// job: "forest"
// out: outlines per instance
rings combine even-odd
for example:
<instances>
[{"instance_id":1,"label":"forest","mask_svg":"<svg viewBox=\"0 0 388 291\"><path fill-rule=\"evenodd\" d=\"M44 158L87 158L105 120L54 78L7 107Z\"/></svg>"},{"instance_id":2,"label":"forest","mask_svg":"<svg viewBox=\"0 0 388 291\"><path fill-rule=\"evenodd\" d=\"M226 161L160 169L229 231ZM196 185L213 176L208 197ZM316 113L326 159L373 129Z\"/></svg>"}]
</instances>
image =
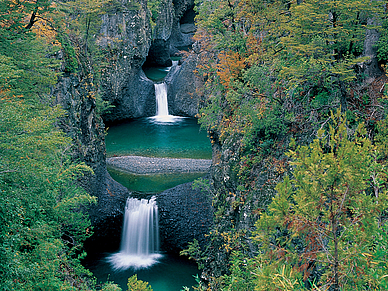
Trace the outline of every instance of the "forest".
<instances>
[{"instance_id":1,"label":"forest","mask_svg":"<svg viewBox=\"0 0 388 291\"><path fill-rule=\"evenodd\" d=\"M195 88L202 98L198 115L199 124L207 131L214 150L212 179L198 181L211 189L214 212L214 223L208 235L208 247L200 249L195 240L181 253L194 259L202 271L202 280L188 290L388 290L387 160L388 156L388 92L386 71L388 59L388 33L387 2L383 0L195 0L196 30L194 40L197 48L198 64L195 74L202 80L202 86ZM87 95L95 104L98 115L111 106L101 98L100 80L107 61L96 40L102 15L120 9L121 1L95 0L52 1L48 0L0 0L0 286L2 290L122 290L113 283L97 284L93 276L81 263L84 257L83 242L94 234L86 209L97 200L80 185L84 178L93 174L93 169L75 157L73 140L63 130L63 121L67 113L55 101L51 90L61 75L79 75L85 79ZM147 283L132 277L128 284L129 290L151 290ZM160 2L150 0L151 27L154 23ZM126 8L136 12L137 2L126 2Z\"/></svg>"}]
</instances>

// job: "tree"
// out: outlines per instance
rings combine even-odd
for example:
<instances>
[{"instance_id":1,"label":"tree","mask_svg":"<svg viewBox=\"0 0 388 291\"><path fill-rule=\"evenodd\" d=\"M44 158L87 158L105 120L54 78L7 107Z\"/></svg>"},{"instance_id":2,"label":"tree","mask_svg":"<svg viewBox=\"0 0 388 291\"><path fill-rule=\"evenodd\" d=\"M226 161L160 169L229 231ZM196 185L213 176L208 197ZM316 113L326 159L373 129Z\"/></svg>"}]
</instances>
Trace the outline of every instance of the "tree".
<instances>
[{"instance_id":1,"label":"tree","mask_svg":"<svg viewBox=\"0 0 388 291\"><path fill-rule=\"evenodd\" d=\"M152 291L153 289L148 284L148 282L145 282L137 279L137 275L136 274L134 275L128 279L128 285L127 283L128 289L128 291Z\"/></svg>"},{"instance_id":2,"label":"tree","mask_svg":"<svg viewBox=\"0 0 388 291\"><path fill-rule=\"evenodd\" d=\"M0 36L0 198L0 284L3 290L75 290L88 289L92 282L88 277L90 273L82 267L79 260L83 257L82 242L92 234L90 223L85 213L85 208L96 200L76 185L77 179L83 175L91 172L90 168L83 164L72 163L69 158L70 139L56 127L57 120L65 113L57 106L51 106L50 86L56 83L58 63L54 58L50 58L50 49L54 46L35 33L34 28L38 19L49 10L49 3L44 1L1 1L0 7Z\"/></svg>"},{"instance_id":3,"label":"tree","mask_svg":"<svg viewBox=\"0 0 388 291\"><path fill-rule=\"evenodd\" d=\"M351 287L360 290L384 290L388 286L385 242L387 238L387 227L381 219L381 215L387 208L387 192L382 183L386 178L382 165L376 163L376 149L365 136L366 130L360 125L353 136L347 135L346 120L337 113L332 119L328 132L320 131L316 140L308 146L300 146L289 154L292 160L293 179L285 178L284 182L278 184L277 189L278 193L256 224L257 228L256 238L260 245L262 267L257 276L257 287L262 284L272 290L277 290L274 283L280 277L297 283L297 288L317 286L323 290L346 290ZM283 270L283 276L280 276L279 270Z\"/></svg>"},{"instance_id":4,"label":"tree","mask_svg":"<svg viewBox=\"0 0 388 291\"><path fill-rule=\"evenodd\" d=\"M64 113L59 108L39 105L38 101L34 104L31 99L27 101L19 97L0 94L0 223L0 271L1 275L0 284L4 290L40 288L45 290L62 288L69 289L72 284L83 288L82 277L88 274L81 266L78 260L82 252L82 242L92 234L89 220L87 219L84 208L95 200L75 184L77 177L91 171L87 166L80 164L71 164L66 150L69 146L69 139L55 127L56 120Z\"/></svg>"}]
</instances>

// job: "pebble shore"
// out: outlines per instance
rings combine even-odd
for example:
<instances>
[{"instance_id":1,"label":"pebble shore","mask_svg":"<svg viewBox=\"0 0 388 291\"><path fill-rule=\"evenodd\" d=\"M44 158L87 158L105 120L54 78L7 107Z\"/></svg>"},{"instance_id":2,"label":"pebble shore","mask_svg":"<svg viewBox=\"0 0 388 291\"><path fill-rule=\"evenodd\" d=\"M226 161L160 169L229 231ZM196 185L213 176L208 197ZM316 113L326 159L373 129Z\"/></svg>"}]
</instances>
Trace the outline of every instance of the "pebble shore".
<instances>
[{"instance_id":1,"label":"pebble shore","mask_svg":"<svg viewBox=\"0 0 388 291\"><path fill-rule=\"evenodd\" d=\"M166 158L157 158L137 156L119 156L106 159L107 165L130 172L136 174L181 173L207 172L210 168L212 160L200 159L188 159Z\"/></svg>"}]
</instances>

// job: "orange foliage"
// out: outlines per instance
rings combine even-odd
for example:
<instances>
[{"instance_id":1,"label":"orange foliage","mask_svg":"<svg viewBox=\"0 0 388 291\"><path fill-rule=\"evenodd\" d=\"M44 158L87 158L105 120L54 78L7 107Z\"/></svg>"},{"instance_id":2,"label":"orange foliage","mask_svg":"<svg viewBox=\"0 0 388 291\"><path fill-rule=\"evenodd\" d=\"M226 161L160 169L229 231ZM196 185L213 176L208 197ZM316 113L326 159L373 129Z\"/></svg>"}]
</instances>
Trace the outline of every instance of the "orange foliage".
<instances>
[{"instance_id":1,"label":"orange foliage","mask_svg":"<svg viewBox=\"0 0 388 291\"><path fill-rule=\"evenodd\" d=\"M31 29L35 33L38 38L42 38L43 39L48 43L58 45L60 44L56 39L57 32L56 31L51 24L52 23L52 19L39 19L34 25Z\"/></svg>"},{"instance_id":2,"label":"orange foliage","mask_svg":"<svg viewBox=\"0 0 388 291\"><path fill-rule=\"evenodd\" d=\"M222 51L218 56L219 58L219 62L217 65L217 74L220 78L223 85L227 88L229 88L231 84L230 83L233 79L237 79L241 75L241 71L245 66L245 61L240 57L239 53L230 51L226 52Z\"/></svg>"}]
</instances>

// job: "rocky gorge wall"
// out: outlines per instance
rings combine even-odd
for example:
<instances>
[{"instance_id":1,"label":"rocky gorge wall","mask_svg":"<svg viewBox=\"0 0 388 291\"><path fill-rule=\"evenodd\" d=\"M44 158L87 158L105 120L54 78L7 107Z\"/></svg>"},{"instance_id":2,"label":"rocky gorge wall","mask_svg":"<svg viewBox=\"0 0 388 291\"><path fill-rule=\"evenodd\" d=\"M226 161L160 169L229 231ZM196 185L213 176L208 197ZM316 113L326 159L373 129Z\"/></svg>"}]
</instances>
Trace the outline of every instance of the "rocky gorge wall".
<instances>
[{"instance_id":1,"label":"rocky gorge wall","mask_svg":"<svg viewBox=\"0 0 388 291\"><path fill-rule=\"evenodd\" d=\"M100 32L97 42L106 57L107 63L103 67L101 86L103 100L107 101L114 107L102 116L105 123L113 123L123 120L155 115L156 110L155 91L153 82L146 77L142 69L143 66L157 66L167 67L172 65L171 56L180 55L180 49L191 47L193 43L192 38L195 32L193 2L192 0L178 1L165 0L161 1L155 28L151 31L150 16L145 0L139 0L135 9L129 9L122 3L123 8L103 16ZM174 69L175 74L170 74L169 81L169 108L172 114L194 117L198 112L198 99L195 94L196 81L193 72L196 66L195 54L183 61L183 65Z\"/></svg>"},{"instance_id":2,"label":"rocky gorge wall","mask_svg":"<svg viewBox=\"0 0 388 291\"><path fill-rule=\"evenodd\" d=\"M102 17L102 23L97 43L105 57L106 63L101 65L100 91L96 92L94 85L93 74L82 71L63 74L52 91L56 104L61 104L68 113L66 117L60 120L59 125L73 140L72 159L84 162L93 169L94 175L85 177L79 182L89 193L98 198L98 204L91 207L89 212L95 234L86 242L87 251L101 251L101 246L106 251L118 249L121 237L121 231L125 205L127 197L131 195L127 189L112 179L106 169L105 128L104 122L108 123L128 119L154 115L156 107L154 83L145 76L142 66L150 52L152 38L149 15L145 1L128 2L124 0L121 5ZM176 251L181 249L195 237L202 241L211 219L209 201L203 198L205 194L195 191L188 184L161 195L159 199L163 209L161 219L162 231L165 235L164 246L171 251ZM197 82L193 74L196 64L195 53L173 69L168 80L169 96L172 115L194 116L198 113L197 100L194 95ZM182 7L174 6L170 0L164 3L169 9L163 11L155 34L168 41L174 34L172 27L178 25L179 19L175 15L183 15L188 4L184 2ZM96 94L101 94L103 99L110 102L114 107L101 116L97 113ZM195 213L206 211L208 216L199 218ZM59 55L59 60L64 61L63 56ZM190 228L184 226L188 220ZM191 194L198 198L192 200ZM187 209L191 210L182 217ZM170 49L167 56L170 60ZM86 63L85 68L91 67Z\"/></svg>"},{"instance_id":3,"label":"rocky gorge wall","mask_svg":"<svg viewBox=\"0 0 388 291\"><path fill-rule=\"evenodd\" d=\"M198 62L198 54L194 45L193 49L189 55L185 58L184 62L177 66L172 67L165 79L168 90L167 95L168 93L169 110L170 114L182 116L194 117L198 114L201 103L202 97L197 90L203 86L203 81L194 73Z\"/></svg>"},{"instance_id":4,"label":"rocky gorge wall","mask_svg":"<svg viewBox=\"0 0 388 291\"><path fill-rule=\"evenodd\" d=\"M103 68L101 84L102 94L102 98L114 106L109 113L103 115L103 119L107 122L153 115L155 111L155 98L152 98L153 86L153 82L147 79L142 71L142 66L149 51L151 40L150 14L147 8L147 1L141 0L133 2L131 8L127 6L132 2L126 1L121 2L120 10L103 15L101 28L97 43L105 55L107 63Z\"/></svg>"},{"instance_id":5,"label":"rocky gorge wall","mask_svg":"<svg viewBox=\"0 0 388 291\"><path fill-rule=\"evenodd\" d=\"M90 80L81 74L68 74L60 77L59 81L53 89L52 94L55 98L55 103L61 105L69 113L59 121L59 126L73 139L73 147L70 149L74 160L80 161L85 163L92 168L94 174L85 177L79 182L84 189L94 196L98 198L98 204L91 206L89 212L92 224L94 227L94 235L87 241L86 245L89 250L93 248L93 241L108 239L118 244L120 240L120 234L122 219L126 198L129 194L127 189L112 179L106 169L105 142L105 130L103 121L96 113L96 102L95 98L90 97ZM112 227L105 227L109 225Z\"/></svg>"},{"instance_id":6,"label":"rocky gorge wall","mask_svg":"<svg viewBox=\"0 0 388 291\"><path fill-rule=\"evenodd\" d=\"M207 242L206 236L212 223L212 207L210 194L206 189L200 188L193 188L193 183L189 182L175 187L158 194L157 200L159 211L159 225L160 229L161 245L164 251L176 253L188 247L188 243L196 239L201 247L204 248Z\"/></svg>"}]
</instances>

